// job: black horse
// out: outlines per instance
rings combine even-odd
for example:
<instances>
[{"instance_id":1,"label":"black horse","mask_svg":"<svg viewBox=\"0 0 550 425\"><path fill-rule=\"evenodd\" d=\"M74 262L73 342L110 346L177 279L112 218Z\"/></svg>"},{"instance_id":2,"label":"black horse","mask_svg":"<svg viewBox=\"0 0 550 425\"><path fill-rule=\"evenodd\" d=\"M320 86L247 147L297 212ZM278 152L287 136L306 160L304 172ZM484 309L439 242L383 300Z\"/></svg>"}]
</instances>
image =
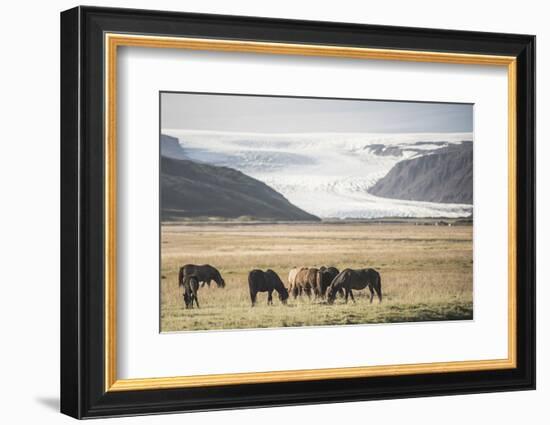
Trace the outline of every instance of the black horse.
<instances>
[{"instance_id":1,"label":"black horse","mask_svg":"<svg viewBox=\"0 0 550 425\"><path fill-rule=\"evenodd\" d=\"M285 305L289 296L288 290L285 287L280 278L273 270L269 269L265 271L256 269L249 272L248 278L252 308L255 305L258 292L268 292L268 299L267 304L273 304L272 293L274 290L278 292L280 301Z\"/></svg>"},{"instance_id":2,"label":"black horse","mask_svg":"<svg viewBox=\"0 0 550 425\"><path fill-rule=\"evenodd\" d=\"M225 287L225 282L220 273L216 268L208 264L202 265L186 264L180 268L179 273L179 287L183 286L183 283L186 277L193 276L197 278L203 288L206 283L209 287L212 280L215 281L218 287L223 288Z\"/></svg>"},{"instance_id":3,"label":"black horse","mask_svg":"<svg viewBox=\"0 0 550 425\"><path fill-rule=\"evenodd\" d=\"M194 275L189 277L185 278L183 283L184 289L183 297L186 309L193 308L193 303L197 304L197 308L200 308L198 298L199 281Z\"/></svg>"},{"instance_id":4,"label":"black horse","mask_svg":"<svg viewBox=\"0 0 550 425\"><path fill-rule=\"evenodd\" d=\"M375 292L380 302L382 302L381 281L380 275L376 270L368 268L370 269L356 269L358 270L348 269L344 270L336 276L327 290L327 299L330 304L334 302L337 292L342 289L345 291L345 301L348 302L348 295L355 302L352 289L360 290L368 287L370 291L370 302L372 303Z\"/></svg>"},{"instance_id":5,"label":"black horse","mask_svg":"<svg viewBox=\"0 0 550 425\"><path fill-rule=\"evenodd\" d=\"M323 266L318 269L316 277L315 294L317 296L324 298L326 293L327 288L329 287L335 277L339 274L339 270L334 267L327 267ZM344 294L343 290L340 290L342 297Z\"/></svg>"}]
</instances>

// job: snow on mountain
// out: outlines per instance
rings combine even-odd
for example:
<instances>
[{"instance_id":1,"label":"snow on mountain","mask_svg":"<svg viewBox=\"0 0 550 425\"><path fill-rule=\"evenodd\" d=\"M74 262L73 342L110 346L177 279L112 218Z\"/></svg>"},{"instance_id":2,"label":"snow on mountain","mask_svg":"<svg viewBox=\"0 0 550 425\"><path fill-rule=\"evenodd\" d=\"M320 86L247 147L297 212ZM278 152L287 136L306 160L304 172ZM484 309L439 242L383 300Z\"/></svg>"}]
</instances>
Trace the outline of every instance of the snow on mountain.
<instances>
[{"instance_id":1,"label":"snow on mountain","mask_svg":"<svg viewBox=\"0 0 550 425\"><path fill-rule=\"evenodd\" d=\"M322 218L428 217L464 217L472 214L472 205L435 203L399 200L379 197L367 193L367 189L388 173L397 162L426 154L433 150L467 140L472 140L472 133L425 133L403 134L308 133L286 134L235 133L164 129L161 133L176 137L190 159L201 162L234 168L267 184L282 194L292 203L302 209Z\"/></svg>"}]
</instances>

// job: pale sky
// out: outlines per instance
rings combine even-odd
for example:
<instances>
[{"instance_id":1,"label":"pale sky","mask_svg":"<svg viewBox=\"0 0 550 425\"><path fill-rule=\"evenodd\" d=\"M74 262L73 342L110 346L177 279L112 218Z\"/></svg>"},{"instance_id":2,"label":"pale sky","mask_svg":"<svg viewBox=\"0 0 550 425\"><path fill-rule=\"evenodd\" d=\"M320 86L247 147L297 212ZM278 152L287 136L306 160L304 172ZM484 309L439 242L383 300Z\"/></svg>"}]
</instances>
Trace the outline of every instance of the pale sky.
<instances>
[{"instance_id":1,"label":"pale sky","mask_svg":"<svg viewBox=\"0 0 550 425\"><path fill-rule=\"evenodd\" d=\"M353 100L229 95L180 93L170 93L162 92L161 97L161 129L177 129L240 132L273 133L346 132L386 133L447 132L473 132L473 104L432 103L389 101Z\"/></svg>"}]
</instances>

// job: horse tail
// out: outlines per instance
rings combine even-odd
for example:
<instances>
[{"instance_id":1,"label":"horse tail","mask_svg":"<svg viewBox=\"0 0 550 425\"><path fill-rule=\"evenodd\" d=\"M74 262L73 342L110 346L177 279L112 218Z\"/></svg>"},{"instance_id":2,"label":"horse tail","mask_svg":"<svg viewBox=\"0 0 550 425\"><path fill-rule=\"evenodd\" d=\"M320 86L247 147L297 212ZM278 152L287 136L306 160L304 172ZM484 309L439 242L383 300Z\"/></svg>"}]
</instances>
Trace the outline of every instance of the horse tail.
<instances>
[{"instance_id":1,"label":"horse tail","mask_svg":"<svg viewBox=\"0 0 550 425\"><path fill-rule=\"evenodd\" d=\"M379 302L382 302L382 298L381 283L381 278L379 273L377 273L376 278L375 286L375 290L379 299Z\"/></svg>"},{"instance_id":2,"label":"horse tail","mask_svg":"<svg viewBox=\"0 0 550 425\"><path fill-rule=\"evenodd\" d=\"M256 296L255 285L253 281L252 274L252 272L249 272L248 279L250 296L252 305L253 307L256 301Z\"/></svg>"},{"instance_id":3,"label":"horse tail","mask_svg":"<svg viewBox=\"0 0 550 425\"><path fill-rule=\"evenodd\" d=\"M316 274L315 285L315 293L317 296L321 296L322 294L322 273L324 273L320 270L317 270Z\"/></svg>"},{"instance_id":4,"label":"horse tail","mask_svg":"<svg viewBox=\"0 0 550 425\"><path fill-rule=\"evenodd\" d=\"M184 268L182 267L180 267L179 271L178 282L178 286L180 287L184 285Z\"/></svg>"},{"instance_id":5,"label":"horse tail","mask_svg":"<svg viewBox=\"0 0 550 425\"><path fill-rule=\"evenodd\" d=\"M294 278L295 272L296 267L294 267L289 271L288 278L288 283L289 289L292 289L293 285Z\"/></svg>"}]
</instances>

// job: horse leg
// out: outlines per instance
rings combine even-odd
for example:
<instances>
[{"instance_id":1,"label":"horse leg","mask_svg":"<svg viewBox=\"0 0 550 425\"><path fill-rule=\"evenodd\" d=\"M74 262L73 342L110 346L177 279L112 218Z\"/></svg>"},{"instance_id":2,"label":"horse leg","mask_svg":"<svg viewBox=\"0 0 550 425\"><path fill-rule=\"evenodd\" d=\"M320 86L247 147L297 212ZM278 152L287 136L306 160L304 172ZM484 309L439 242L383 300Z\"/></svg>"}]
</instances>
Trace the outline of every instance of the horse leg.
<instances>
[{"instance_id":1,"label":"horse leg","mask_svg":"<svg viewBox=\"0 0 550 425\"><path fill-rule=\"evenodd\" d=\"M272 295L272 291L270 291L272 290L268 291L268 299L267 303L268 305L272 305L273 303Z\"/></svg>"},{"instance_id":2,"label":"horse leg","mask_svg":"<svg viewBox=\"0 0 550 425\"><path fill-rule=\"evenodd\" d=\"M373 285L369 285L368 287L370 291L370 302L372 305L374 294L374 290L372 286Z\"/></svg>"},{"instance_id":3,"label":"horse leg","mask_svg":"<svg viewBox=\"0 0 550 425\"><path fill-rule=\"evenodd\" d=\"M309 300L311 300L311 288L309 287L305 288L304 290Z\"/></svg>"},{"instance_id":4,"label":"horse leg","mask_svg":"<svg viewBox=\"0 0 550 425\"><path fill-rule=\"evenodd\" d=\"M195 290L193 293L193 295L195 302L197 306L197 308L201 308L200 307L198 300L198 292Z\"/></svg>"},{"instance_id":5,"label":"horse leg","mask_svg":"<svg viewBox=\"0 0 550 425\"><path fill-rule=\"evenodd\" d=\"M346 287L345 292L345 303L348 303L348 299L349 293L350 292Z\"/></svg>"},{"instance_id":6,"label":"horse leg","mask_svg":"<svg viewBox=\"0 0 550 425\"><path fill-rule=\"evenodd\" d=\"M351 298L351 299L355 304L355 301L353 293L350 287L349 292L349 294Z\"/></svg>"},{"instance_id":7,"label":"horse leg","mask_svg":"<svg viewBox=\"0 0 550 425\"><path fill-rule=\"evenodd\" d=\"M251 302L251 306L253 307L255 306L256 298L256 292L255 292L251 290L250 292Z\"/></svg>"}]
</instances>

